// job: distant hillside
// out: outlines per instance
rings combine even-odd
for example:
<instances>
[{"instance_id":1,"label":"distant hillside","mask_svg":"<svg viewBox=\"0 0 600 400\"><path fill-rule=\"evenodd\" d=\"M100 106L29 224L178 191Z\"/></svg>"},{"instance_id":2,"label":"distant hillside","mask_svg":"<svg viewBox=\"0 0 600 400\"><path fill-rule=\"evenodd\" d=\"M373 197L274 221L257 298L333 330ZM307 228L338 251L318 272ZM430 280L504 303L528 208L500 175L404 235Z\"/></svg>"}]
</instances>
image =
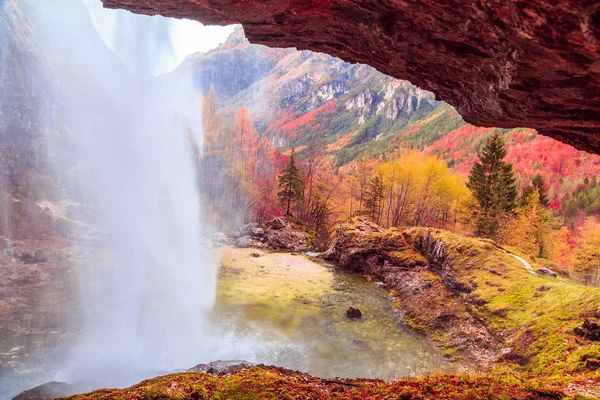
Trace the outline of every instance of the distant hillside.
<instances>
[{"instance_id":1,"label":"distant hillside","mask_svg":"<svg viewBox=\"0 0 600 400\"><path fill-rule=\"evenodd\" d=\"M194 72L200 92L206 93L212 88L217 94L221 108L233 114L239 108L246 106L259 133L270 138L277 148L284 151L294 146L302 150L304 145L314 140L326 147L338 166L350 163L365 156L386 157L403 148L417 148L441 157L458 172L467 175L486 136L493 128L478 128L466 123L454 108L445 103L437 101L432 93L420 89L406 81L394 79L384 75L369 66L347 63L327 55L292 49L275 49L248 43L240 26L225 44L207 53L190 56L180 68ZM587 154L528 129L501 130L507 139L509 161L513 162L521 183L526 185L532 175L541 174L549 184L550 196L556 209L565 194L573 192L584 183L584 178L600 174L600 156Z\"/></svg>"}]
</instances>

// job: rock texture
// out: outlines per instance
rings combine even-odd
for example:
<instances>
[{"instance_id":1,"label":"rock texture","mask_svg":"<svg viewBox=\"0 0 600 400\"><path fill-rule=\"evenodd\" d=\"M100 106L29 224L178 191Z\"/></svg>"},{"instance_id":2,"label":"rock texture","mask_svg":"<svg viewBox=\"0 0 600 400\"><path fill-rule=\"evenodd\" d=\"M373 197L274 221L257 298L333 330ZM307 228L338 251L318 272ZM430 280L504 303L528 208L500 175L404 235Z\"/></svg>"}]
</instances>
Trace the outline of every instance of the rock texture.
<instances>
[{"instance_id":1,"label":"rock texture","mask_svg":"<svg viewBox=\"0 0 600 400\"><path fill-rule=\"evenodd\" d=\"M499 355L501 340L479 317L472 304L466 298L471 289L465 282L461 282L457 276L446 243L433 235L430 230L417 228L402 230L396 229L384 230L364 217L358 217L339 226L336 230L333 245L323 256L343 269L375 277L383 282L384 287L393 292L405 315L408 325L423 332L444 346L457 350L461 354L456 354L457 359L462 358L465 364L475 363L483 367L489 366Z\"/></svg>"},{"instance_id":2,"label":"rock texture","mask_svg":"<svg viewBox=\"0 0 600 400\"><path fill-rule=\"evenodd\" d=\"M221 376L237 373L238 372L249 368L257 364L241 360L233 360L227 361L217 360L219 361L214 361L207 364L198 364L187 371L205 373Z\"/></svg>"},{"instance_id":3,"label":"rock texture","mask_svg":"<svg viewBox=\"0 0 600 400\"><path fill-rule=\"evenodd\" d=\"M574 332L578 335L590 340L596 341L600 341L600 324L592 320L585 319L582 325L574 329Z\"/></svg>"},{"instance_id":4,"label":"rock texture","mask_svg":"<svg viewBox=\"0 0 600 400\"><path fill-rule=\"evenodd\" d=\"M368 64L389 75L409 80L455 106L467 121L477 125L507 127L526 126L590 152L600 153L600 57L600 4L595 0L567 0L559 2L547 0L516 0L509 3L477 0L423 1L320 0L298 1L261 0L251 2L226 0L102 0L105 7L124 8L137 13L195 19L208 24L243 24L249 41L276 47L293 47L328 53L348 61Z\"/></svg>"}]
</instances>

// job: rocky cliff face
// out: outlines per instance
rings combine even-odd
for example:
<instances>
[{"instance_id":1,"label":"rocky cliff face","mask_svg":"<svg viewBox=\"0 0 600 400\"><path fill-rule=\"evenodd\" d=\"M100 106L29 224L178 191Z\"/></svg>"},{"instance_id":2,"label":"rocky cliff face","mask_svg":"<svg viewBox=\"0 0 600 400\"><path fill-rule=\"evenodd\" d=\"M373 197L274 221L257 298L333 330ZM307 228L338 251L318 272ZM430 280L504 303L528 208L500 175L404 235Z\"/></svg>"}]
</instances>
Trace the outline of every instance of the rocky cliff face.
<instances>
[{"instance_id":1,"label":"rocky cliff face","mask_svg":"<svg viewBox=\"0 0 600 400\"><path fill-rule=\"evenodd\" d=\"M103 0L104 6L123 8L139 13L195 19L208 24L242 23L251 42L277 47L293 47L327 53L351 62L369 64L386 74L410 81L455 106L467 121L476 125L511 128L526 126L590 152L600 152L600 111L600 52L600 6L596 0L538 1L520 0L509 3L468 0L406 2L402 1L383 2L338 0L287 2L268 0L250 2L211 0Z\"/></svg>"},{"instance_id":2,"label":"rocky cliff face","mask_svg":"<svg viewBox=\"0 0 600 400\"><path fill-rule=\"evenodd\" d=\"M47 168L44 137L45 117L51 110L50 96L51 88L48 84L47 74L40 59L40 50L36 45L34 27L16 1L12 0L0 5L0 80L0 157L2 161L0 172L0 192L7 192L15 196L38 198L43 195L37 189L47 185L45 191L53 191L44 172Z\"/></svg>"},{"instance_id":3,"label":"rocky cliff face","mask_svg":"<svg viewBox=\"0 0 600 400\"><path fill-rule=\"evenodd\" d=\"M393 125L402 126L411 118L428 114L440 104L431 93L420 89L406 81L398 80L384 75L369 66L350 64L339 59L323 54L292 49L275 49L264 46L250 44L245 38L242 30L239 26L226 43L207 53L190 56L176 72L187 71L194 75L200 91L206 94L211 88L216 92L221 107L235 111L242 106L248 108L257 128L271 137L279 147L299 145L315 136L325 140L330 136L344 135L370 123L376 124L379 129L371 129L362 140L372 139L378 134L387 132ZM320 127L304 124L313 120L324 120Z\"/></svg>"}]
</instances>

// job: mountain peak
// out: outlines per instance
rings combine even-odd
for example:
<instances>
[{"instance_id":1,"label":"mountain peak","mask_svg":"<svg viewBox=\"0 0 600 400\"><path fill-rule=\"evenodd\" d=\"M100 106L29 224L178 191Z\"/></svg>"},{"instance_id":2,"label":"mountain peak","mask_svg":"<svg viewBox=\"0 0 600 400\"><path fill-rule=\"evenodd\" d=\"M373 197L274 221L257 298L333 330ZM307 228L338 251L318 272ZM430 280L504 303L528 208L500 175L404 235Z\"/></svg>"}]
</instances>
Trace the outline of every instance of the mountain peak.
<instances>
[{"instance_id":1,"label":"mountain peak","mask_svg":"<svg viewBox=\"0 0 600 400\"><path fill-rule=\"evenodd\" d=\"M244 31L242 25L236 25L233 32L230 34L225 43L227 46L227 44L236 45L249 44L249 41L246 39Z\"/></svg>"}]
</instances>

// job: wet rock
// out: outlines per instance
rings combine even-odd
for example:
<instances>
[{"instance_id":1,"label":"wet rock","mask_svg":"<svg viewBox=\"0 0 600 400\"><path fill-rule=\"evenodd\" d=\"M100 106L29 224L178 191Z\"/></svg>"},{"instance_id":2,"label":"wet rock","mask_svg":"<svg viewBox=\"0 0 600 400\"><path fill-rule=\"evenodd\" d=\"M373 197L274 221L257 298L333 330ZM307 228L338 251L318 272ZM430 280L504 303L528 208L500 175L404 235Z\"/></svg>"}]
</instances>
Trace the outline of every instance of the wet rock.
<instances>
[{"instance_id":1,"label":"wet rock","mask_svg":"<svg viewBox=\"0 0 600 400\"><path fill-rule=\"evenodd\" d=\"M257 239L261 239L265 236L265 232L263 228L257 227L253 227L250 233L250 235L251 237Z\"/></svg>"},{"instance_id":2,"label":"wet rock","mask_svg":"<svg viewBox=\"0 0 600 400\"><path fill-rule=\"evenodd\" d=\"M538 268L537 271L538 274L547 275L555 278L557 277L557 273L547 268Z\"/></svg>"},{"instance_id":3,"label":"wet rock","mask_svg":"<svg viewBox=\"0 0 600 400\"><path fill-rule=\"evenodd\" d=\"M256 365L256 364L241 360L235 360L225 361L220 360L205 364L199 364L189 369L188 371L193 372L207 373L221 376L226 375L233 374Z\"/></svg>"},{"instance_id":4,"label":"wet rock","mask_svg":"<svg viewBox=\"0 0 600 400\"><path fill-rule=\"evenodd\" d=\"M435 265L442 267L446 261L448 257L448 251L446 245L440 240L435 240L427 230L420 236L415 240L414 244L415 248L423 254L429 261Z\"/></svg>"},{"instance_id":5,"label":"wet rock","mask_svg":"<svg viewBox=\"0 0 600 400\"><path fill-rule=\"evenodd\" d=\"M51 216L47 213L38 205L35 202L25 199L11 201L8 215L4 215L5 220L0 226L0 235L5 237L10 235L12 240L30 239L36 237L42 237L51 233L53 221Z\"/></svg>"},{"instance_id":6,"label":"wet rock","mask_svg":"<svg viewBox=\"0 0 600 400\"><path fill-rule=\"evenodd\" d=\"M18 259L22 262L26 264L30 264L43 263L47 261L47 258L46 258L41 250L36 250L35 254L33 256L31 253L25 252L21 253L18 257Z\"/></svg>"},{"instance_id":7,"label":"wet rock","mask_svg":"<svg viewBox=\"0 0 600 400\"><path fill-rule=\"evenodd\" d=\"M347 318L352 319L358 319L362 317L362 312L357 308L353 306L351 306L347 309L346 314Z\"/></svg>"},{"instance_id":8,"label":"wet rock","mask_svg":"<svg viewBox=\"0 0 600 400\"><path fill-rule=\"evenodd\" d=\"M286 227L286 221L279 217L277 217L266 223L266 226L271 229L276 230L282 229Z\"/></svg>"},{"instance_id":9,"label":"wet rock","mask_svg":"<svg viewBox=\"0 0 600 400\"><path fill-rule=\"evenodd\" d=\"M574 333L588 340L596 341L600 341L600 326L597 322L587 319L585 319L582 325L574 329Z\"/></svg>"},{"instance_id":10,"label":"wet rock","mask_svg":"<svg viewBox=\"0 0 600 400\"><path fill-rule=\"evenodd\" d=\"M254 242L251 237L247 236L243 236L235 240L235 247L240 248L248 248L253 247L254 243Z\"/></svg>"}]
</instances>

